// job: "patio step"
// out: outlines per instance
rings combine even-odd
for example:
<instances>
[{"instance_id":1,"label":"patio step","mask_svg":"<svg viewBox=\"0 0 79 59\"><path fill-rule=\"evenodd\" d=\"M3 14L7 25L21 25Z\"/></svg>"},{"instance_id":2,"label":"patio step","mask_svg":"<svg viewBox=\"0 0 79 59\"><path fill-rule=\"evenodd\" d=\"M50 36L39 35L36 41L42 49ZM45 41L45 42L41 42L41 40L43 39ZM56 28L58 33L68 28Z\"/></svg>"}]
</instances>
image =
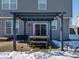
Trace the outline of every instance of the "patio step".
<instances>
[{"instance_id":1,"label":"patio step","mask_svg":"<svg viewBox=\"0 0 79 59\"><path fill-rule=\"evenodd\" d=\"M47 49L48 45L48 39L46 38L33 38L35 37L29 39L29 45L32 47L41 47L39 48L43 47L46 47Z\"/></svg>"}]
</instances>

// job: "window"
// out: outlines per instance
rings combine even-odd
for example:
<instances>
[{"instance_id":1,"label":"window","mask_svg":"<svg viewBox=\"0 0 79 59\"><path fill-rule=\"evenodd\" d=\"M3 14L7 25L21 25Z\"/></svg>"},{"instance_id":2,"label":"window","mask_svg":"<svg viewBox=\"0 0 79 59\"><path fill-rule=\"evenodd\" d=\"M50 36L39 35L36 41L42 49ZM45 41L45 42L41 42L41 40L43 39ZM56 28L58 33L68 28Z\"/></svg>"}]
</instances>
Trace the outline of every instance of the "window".
<instances>
[{"instance_id":1,"label":"window","mask_svg":"<svg viewBox=\"0 0 79 59\"><path fill-rule=\"evenodd\" d=\"M34 35L39 36L46 36L47 34L47 24L35 24L33 28L34 28Z\"/></svg>"},{"instance_id":2,"label":"window","mask_svg":"<svg viewBox=\"0 0 79 59\"><path fill-rule=\"evenodd\" d=\"M9 0L2 0L2 9L9 9Z\"/></svg>"},{"instance_id":3,"label":"window","mask_svg":"<svg viewBox=\"0 0 79 59\"><path fill-rule=\"evenodd\" d=\"M17 20L16 23L16 34L19 34L19 20Z\"/></svg>"},{"instance_id":4,"label":"window","mask_svg":"<svg viewBox=\"0 0 79 59\"><path fill-rule=\"evenodd\" d=\"M41 10L46 10L47 8L47 0L38 0L38 9Z\"/></svg>"},{"instance_id":5,"label":"window","mask_svg":"<svg viewBox=\"0 0 79 59\"><path fill-rule=\"evenodd\" d=\"M17 9L17 0L2 0L2 9L7 10L13 10Z\"/></svg>"},{"instance_id":6,"label":"window","mask_svg":"<svg viewBox=\"0 0 79 59\"><path fill-rule=\"evenodd\" d=\"M5 28L6 26L6 33L7 35L11 35L12 33L12 21L11 20L7 20L6 23Z\"/></svg>"},{"instance_id":7,"label":"window","mask_svg":"<svg viewBox=\"0 0 79 59\"><path fill-rule=\"evenodd\" d=\"M6 20L5 23L5 34L8 35L12 35L13 33L13 20ZM19 21L17 19L16 24L16 34L19 34Z\"/></svg>"},{"instance_id":8,"label":"window","mask_svg":"<svg viewBox=\"0 0 79 59\"><path fill-rule=\"evenodd\" d=\"M57 30L57 20L53 20L52 23L52 28L53 30Z\"/></svg>"},{"instance_id":9,"label":"window","mask_svg":"<svg viewBox=\"0 0 79 59\"><path fill-rule=\"evenodd\" d=\"M16 4L17 4L16 1L18 0L10 0L10 9L15 10L13 9L17 9Z\"/></svg>"}]
</instances>

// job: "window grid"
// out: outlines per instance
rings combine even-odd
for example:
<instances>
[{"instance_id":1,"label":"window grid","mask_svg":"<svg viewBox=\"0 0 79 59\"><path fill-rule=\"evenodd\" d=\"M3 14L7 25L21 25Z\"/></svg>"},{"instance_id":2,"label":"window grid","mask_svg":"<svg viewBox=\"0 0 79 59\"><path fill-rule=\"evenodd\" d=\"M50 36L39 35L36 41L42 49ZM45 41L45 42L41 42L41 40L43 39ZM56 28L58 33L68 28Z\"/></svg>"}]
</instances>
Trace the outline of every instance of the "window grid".
<instances>
[{"instance_id":1,"label":"window grid","mask_svg":"<svg viewBox=\"0 0 79 59\"><path fill-rule=\"evenodd\" d=\"M5 35L12 35L13 33L13 20L6 20L5 23ZM16 24L16 31L17 33L15 34L19 34L19 21L17 19ZM12 32L10 33L11 32L7 33L8 31L9 30ZM11 24L6 24L9 23ZM7 25L8 25L8 26L7 27ZM7 30L7 29L8 29L8 30Z\"/></svg>"},{"instance_id":2,"label":"window grid","mask_svg":"<svg viewBox=\"0 0 79 59\"><path fill-rule=\"evenodd\" d=\"M5 23L5 33L6 35L11 35L12 34L12 21L11 20L6 20L6 23ZM10 30L8 31L8 30ZM10 31L10 32L9 31Z\"/></svg>"},{"instance_id":3,"label":"window grid","mask_svg":"<svg viewBox=\"0 0 79 59\"><path fill-rule=\"evenodd\" d=\"M5 5L3 1L5 0L2 0L2 9L7 10L13 10L17 9L17 4L17 0L16 1L16 2L11 2L11 0L6 0L9 1L8 4L9 8L5 8L4 5ZM16 7L12 9L11 5L14 4L15 6Z\"/></svg>"},{"instance_id":4,"label":"window grid","mask_svg":"<svg viewBox=\"0 0 79 59\"><path fill-rule=\"evenodd\" d=\"M38 9L41 10L46 10L47 8L47 0L38 0Z\"/></svg>"},{"instance_id":5,"label":"window grid","mask_svg":"<svg viewBox=\"0 0 79 59\"><path fill-rule=\"evenodd\" d=\"M57 30L57 20L53 20L52 23L52 30Z\"/></svg>"},{"instance_id":6,"label":"window grid","mask_svg":"<svg viewBox=\"0 0 79 59\"><path fill-rule=\"evenodd\" d=\"M38 25L40 26L39 30L40 28L40 32L39 32L41 36L42 34L41 32L42 30L41 31L42 27L41 29L42 25L43 25L47 26L45 28L46 32L45 30L46 34L43 36L48 35L48 24L46 23L34 23L33 26L33 35L36 35L36 29L35 29L37 24ZM44 34L44 33L43 32L43 34Z\"/></svg>"}]
</instances>

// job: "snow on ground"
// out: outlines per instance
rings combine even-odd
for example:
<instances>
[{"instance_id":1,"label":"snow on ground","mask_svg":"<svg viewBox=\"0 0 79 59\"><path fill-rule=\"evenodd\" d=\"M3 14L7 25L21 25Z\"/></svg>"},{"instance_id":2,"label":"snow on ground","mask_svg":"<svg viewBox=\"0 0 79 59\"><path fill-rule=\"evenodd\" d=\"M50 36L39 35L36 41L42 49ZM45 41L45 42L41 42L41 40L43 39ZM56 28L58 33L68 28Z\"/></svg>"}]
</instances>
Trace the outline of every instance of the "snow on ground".
<instances>
[{"instance_id":1,"label":"snow on ground","mask_svg":"<svg viewBox=\"0 0 79 59\"><path fill-rule=\"evenodd\" d=\"M77 47L79 47L79 41L65 41L63 42L64 46L68 45L72 46L76 48ZM53 40L51 41L54 43L59 47L61 47L61 41Z\"/></svg>"},{"instance_id":2,"label":"snow on ground","mask_svg":"<svg viewBox=\"0 0 79 59\"><path fill-rule=\"evenodd\" d=\"M64 41L64 45L69 45L67 44L74 46L75 47L79 47L79 35L70 34L69 37L69 39L72 41ZM61 41L53 40L51 41L53 42L59 47L61 47ZM78 41L77 42L77 40L78 40Z\"/></svg>"},{"instance_id":3,"label":"snow on ground","mask_svg":"<svg viewBox=\"0 0 79 59\"><path fill-rule=\"evenodd\" d=\"M68 51L70 52L67 51L65 52L59 51L51 51L51 53L49 52L42 52L42 51L30 53L22 52L23 53L20 52L15 51L11 52L0 52L0 59L79 59L79 54L72 52Z\"/></svg>"}]
</instances>

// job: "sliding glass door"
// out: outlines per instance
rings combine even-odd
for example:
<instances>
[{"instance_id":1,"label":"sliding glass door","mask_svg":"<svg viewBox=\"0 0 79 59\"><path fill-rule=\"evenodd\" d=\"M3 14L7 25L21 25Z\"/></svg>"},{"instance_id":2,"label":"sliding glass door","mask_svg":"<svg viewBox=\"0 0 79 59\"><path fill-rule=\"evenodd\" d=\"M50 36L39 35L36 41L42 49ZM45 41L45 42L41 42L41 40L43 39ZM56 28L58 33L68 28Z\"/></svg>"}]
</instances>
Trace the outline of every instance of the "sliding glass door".
<instances>
[{"instance_id":1,"label":"sliding glass door","mask_svg":"<svg viewBox=\"0 0 79 59\"><path fill-rule=\"evenodd\" d=\"M36 36L46 36L47 34L47 28L46 24L35 24L34 28L35 26L35 31L34 31Z\"/></svg>"}]
</instances>

